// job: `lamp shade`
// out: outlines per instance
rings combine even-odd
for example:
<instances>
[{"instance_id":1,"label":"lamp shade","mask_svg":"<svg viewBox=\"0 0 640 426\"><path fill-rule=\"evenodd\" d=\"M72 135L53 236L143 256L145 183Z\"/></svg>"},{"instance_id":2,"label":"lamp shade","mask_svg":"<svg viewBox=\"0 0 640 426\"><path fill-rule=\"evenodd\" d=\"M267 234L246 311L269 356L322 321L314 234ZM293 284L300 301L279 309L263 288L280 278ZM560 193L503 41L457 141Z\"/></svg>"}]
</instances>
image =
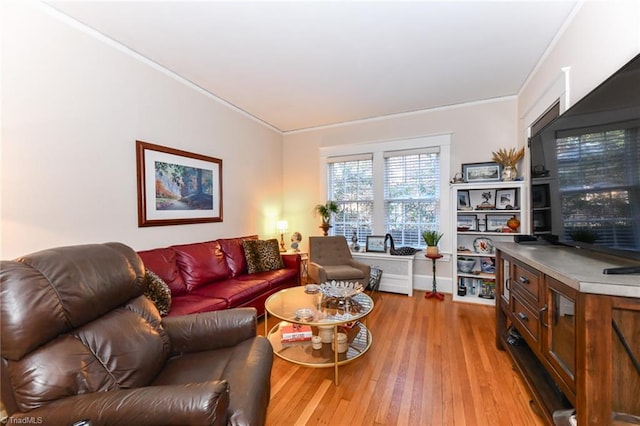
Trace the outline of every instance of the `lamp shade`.
<instances>
[{"instance_id":1,"label":"lamp shade","mask_svg":"<svg viewBox=\"0 0 640 426\"><path fill-rule=\"evenodd\" d=\"M287 231L288 229L288 222L285 220L281 220L277 222L276 226L279 233L283 233Z\"/></svg>"}]
</instances>

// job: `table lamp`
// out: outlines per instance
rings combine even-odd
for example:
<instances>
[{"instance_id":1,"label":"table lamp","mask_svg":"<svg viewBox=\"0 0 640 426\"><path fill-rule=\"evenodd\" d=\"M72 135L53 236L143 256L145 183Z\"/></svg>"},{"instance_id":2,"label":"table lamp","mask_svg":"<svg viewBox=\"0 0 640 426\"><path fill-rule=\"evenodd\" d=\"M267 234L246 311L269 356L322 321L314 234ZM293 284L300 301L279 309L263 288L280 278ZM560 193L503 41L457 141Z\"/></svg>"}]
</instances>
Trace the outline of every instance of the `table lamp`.
<instances>
[{"instance_id":1,"label":"table lamp","mask_svg":"<svg viewBox=\"0 0 640 426\"><path fill-rule=\"evenodd\" d=\"M281 238L280 239L280 249L281 253L286 251L285 244L283 236L284 234L288 229L288 222L285 220L281 220L279 221L278 221L276 226Z\"/></svg>"}]
</instances>

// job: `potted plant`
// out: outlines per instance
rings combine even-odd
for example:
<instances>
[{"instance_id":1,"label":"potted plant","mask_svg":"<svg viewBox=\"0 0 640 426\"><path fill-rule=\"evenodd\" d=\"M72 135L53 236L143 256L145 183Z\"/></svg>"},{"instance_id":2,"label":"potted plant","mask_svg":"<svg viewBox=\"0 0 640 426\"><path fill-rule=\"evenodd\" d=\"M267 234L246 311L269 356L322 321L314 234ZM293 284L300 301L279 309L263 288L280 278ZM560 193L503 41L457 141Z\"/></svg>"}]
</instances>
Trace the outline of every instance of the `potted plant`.
<instances>
[{"instance_id":1,"label":"potted plant","mask_svg":"<svg viewBox=\"0 0 640 426\"><path fill-rule=\"evenodd\" d=\"M438 244L440 240L444 234L439 232L435 230L427 230L422 233L422 236L427 246L427 255L435 256L439 255Z\"/></svg>"},{"instance_id":2,"label":"potted plant","mask_svg":"<svg viewBox=\"0 0 640 426\"><path fill-rule=\"evenodd\" d=\"M333 201L329 200L324 204L317 204L314 209L317 214L321 216L322 220L321 228L323 228L324 236L328 236L328 231L331 227L330 221L331 219L331 215L337 213L339 209L338 204Z\"/></svg>"}]
</instances>

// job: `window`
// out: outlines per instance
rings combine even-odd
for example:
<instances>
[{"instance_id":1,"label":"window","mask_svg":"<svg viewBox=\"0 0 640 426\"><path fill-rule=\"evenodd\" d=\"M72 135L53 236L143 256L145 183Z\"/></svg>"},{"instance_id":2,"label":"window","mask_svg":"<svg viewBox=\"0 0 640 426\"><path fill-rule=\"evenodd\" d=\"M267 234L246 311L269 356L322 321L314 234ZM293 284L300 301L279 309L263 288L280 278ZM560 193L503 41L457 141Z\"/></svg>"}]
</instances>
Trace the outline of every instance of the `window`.
<instances>
[{"instance_id":1,"label":"window","mask_svg":"<svg viewBox=\"0 0 640 426\"><path fill-rule=\"evenodd\" d=\"M429 229L447 229L450 220L442 214L442 207L448 205L448 192L440 189L448 183L449 143L449 134L416 139L341 147L325 148L325 152L327 199L335 201L340 206L340 213L334 217L329 234L334 235L343 235L350 241L355 230L361 244L365 242L366 236L391 234L397 247L402 246L425 247L422 232Z\"/></svg>"},{"instance_id":2,"label":"window","mask_svg":"<svg viewBox=\"0 0 640 426\"><path fill-rule=\"evenodd\" d=\"M386 232L392 235L395 243L400 245L417 247L425 245L422 235L423 231L431 229L439 229L440 179L440 161L438 149L430 149L405 152L384 152L384 188L385 226Z\"/></svg>"},{"instance_id":3,"label":"window","mask_svg":"<svg viewBox=\"0 0 640 426\"><path fill-rule=\"evenodd\" d=\"M338 204L340 213L334 219L331 235L343 235L349 239L355 230L359 239L364 240L366 236L372 234L373 192L373 163L371 154L346 157L330 158L328 164L328 174L329 198Z\"/></svg>"}]
</instances>

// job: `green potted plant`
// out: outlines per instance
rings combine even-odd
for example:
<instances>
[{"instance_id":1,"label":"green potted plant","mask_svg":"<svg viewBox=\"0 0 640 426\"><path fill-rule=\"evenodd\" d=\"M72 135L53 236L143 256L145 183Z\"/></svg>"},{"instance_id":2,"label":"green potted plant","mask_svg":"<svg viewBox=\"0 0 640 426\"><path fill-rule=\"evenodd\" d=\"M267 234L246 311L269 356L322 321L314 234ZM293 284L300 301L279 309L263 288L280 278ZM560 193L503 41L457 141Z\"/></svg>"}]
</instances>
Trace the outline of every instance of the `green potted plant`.
<instances>
[{"instance_id":1,"label":"green potted plant","mask_svg":"<svg viewBox=\"0 0 640 426\"><path fill-rule=\"evenodd\" d=\"M439 255L438 244L440 240L444 234L439 232L435 230L427 230L422 233L422 236L427 246L427 255L435 256Z\"/></svg>"},{"instance_id":2,"label":"green potted plant","mask_svg":"<svg viewBox=\"0 0 640 426\"><path fill-rule=\"evenodd\" d=\"M331 219L331 215L337 213L339 209L338 204L334 201L329 200L324 204L317 204L314 209L317 214L322 217L322 223L320 228L323 228L324 236L328 236L328 231L331 227L330 221Z\"/></svg>"}]
</instances>

